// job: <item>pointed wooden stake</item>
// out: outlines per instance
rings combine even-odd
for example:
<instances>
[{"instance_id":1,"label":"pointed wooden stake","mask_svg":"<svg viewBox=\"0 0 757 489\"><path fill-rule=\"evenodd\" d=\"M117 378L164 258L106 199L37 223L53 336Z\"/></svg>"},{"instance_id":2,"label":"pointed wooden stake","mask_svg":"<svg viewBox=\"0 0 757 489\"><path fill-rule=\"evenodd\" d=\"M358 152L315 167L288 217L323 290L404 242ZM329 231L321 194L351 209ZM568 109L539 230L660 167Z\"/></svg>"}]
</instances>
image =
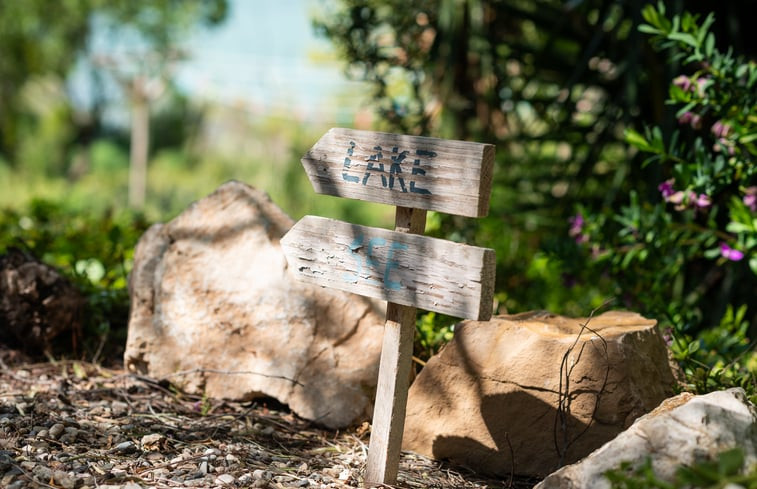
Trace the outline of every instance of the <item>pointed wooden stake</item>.
<instances>
[{"instance_id":1,"label":"pointed wooden stake","mask_svg":"<svg viewBox=\"0 0 757 489\"><path fill-rule=\"evenodd\" d=\"M403 434L415 329L416 308L388 302L376 397L365 477L366 486L373 484L396 484L399 460ZM426 214L425 210L398 207L396 211L395 231L416 234L424 233Z\"/></svg>"}]
</instances>

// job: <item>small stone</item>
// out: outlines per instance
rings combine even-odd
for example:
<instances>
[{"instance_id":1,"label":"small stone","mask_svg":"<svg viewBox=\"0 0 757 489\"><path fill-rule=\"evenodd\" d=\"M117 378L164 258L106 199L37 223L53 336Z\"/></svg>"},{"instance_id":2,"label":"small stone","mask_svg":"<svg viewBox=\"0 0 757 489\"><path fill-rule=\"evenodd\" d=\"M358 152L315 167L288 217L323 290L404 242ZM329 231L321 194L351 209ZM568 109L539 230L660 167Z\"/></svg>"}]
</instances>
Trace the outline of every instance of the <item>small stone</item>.
<instances>
[{"instance_id":1,"label":"small stone","mask_svg":"<svg viewBox=\"0 0 757 489\"><path fill-rule=\"evenodd\" d=\"M162 442L165 438L165 435L154 433L143 436L140 442L143 450L159 450Z\"/></svg>"},{"instance_id":2,"label":"small stone","mask_svg":"<svg viewBox=\"0 0 757 489\"><path fill-rule=\"evenodd\" d=\"M132 453L137 451L136 445L131 441L125 441L120 443L115 446L115 451L122 454L127 454Z\"/></svg>"},{"instance_id":3,"label":"small stone","mask_svg":"<svg viewBox=\"0 0 757 489\"><path fill-rule=\"evenodd\" d=\"M254 479L251 473L245 473L240 476L239 475L238 481L240 485L246 485L253 481Z\"/></svg>"},{"instance_id":4,"label":"small stone","mask_svg":"<svg viewBox=\"0 0 757 489\"><path fill-rule=\"evenodd\" d=\"M267 472L261 469L257 469L252 472L252 475L253 479L258 480L264 479Z\"/></svg>"},{"instance_id":5,"label":"small stone","mask_svg":"<svg viewBox=\"0 0 757 489\"><path fill-rule=\"evenodd\" d=\"M230 474L221 474L215 479L216 484L230 485L234 483L236 479Z\"/></svg>"},{"instance_id":6,"label":"small stone","mask_svg":"<svg viewBox=\"0 0 757 489\"><path fill-rule=\"evenodd\" d=\"M50 437L49 430L45 429L41 429L36 435L37 438L48 438Z\"/></svg>"},{"instance_id":7,"label":"small stone","mask_svg":"<svg viewBox=\"0 0 757 489\"><path fill-rule=\"evenodd\" d=\"M203 475L206 475L208 472L208 462L206 461L202 461L200 464L199 468L199 472Z\"/></svg>"},{"instance_id":8,"label":"small stone","mask_svg":"<svg viewBox=\"0 0 757 489\"><path fill-rule=\"evenodd\" d=\"M239 458L232 454L227 454L225 457L226 462L230 465L235 465L239 463Z\"/></svg>"},{"instance_id":9,"label":"small stone","mask_svg":"<svg viewBox=\"0 0 757 489\"><path fill-rule=\"evenodd\" d=\"M53 479L55 483L56 483L64 489L74 489L76 481L74 475L63 471L57 470L53 472Z\"/></svg>"},{"instance_id":10,"label":"small stone","mask_svg":"<svg viewBox=\"0 0 757 489\"><path fill-rule=\"evenodd\" d=\"M56 424L49 428L49 436L54 439L56 439L61 436L65 429L64 425L60 423L56 423Z\"/></svg>"},{"instance_id":11,"label":"small stone","mask_svg":"<svg viewBox=\"0 0 757 489\"><path fill-rule=\"evenodd\" d=\"M256 488L262 488L264 489L269 487L269 482L265 480L261 479L254 481L251 487Z\"/></svg>"},{"instance_id":12,"label":"small stone","mask_svg":"<svg viewBox=\"0 0 757 489\"><path fill-rule=\"evenodd\" d=\"M53 475L53 471L47 467L43 465L37 465L32 469L32 473L38 480L46 482L52 479Z\"/></svg>"}]
</instances>

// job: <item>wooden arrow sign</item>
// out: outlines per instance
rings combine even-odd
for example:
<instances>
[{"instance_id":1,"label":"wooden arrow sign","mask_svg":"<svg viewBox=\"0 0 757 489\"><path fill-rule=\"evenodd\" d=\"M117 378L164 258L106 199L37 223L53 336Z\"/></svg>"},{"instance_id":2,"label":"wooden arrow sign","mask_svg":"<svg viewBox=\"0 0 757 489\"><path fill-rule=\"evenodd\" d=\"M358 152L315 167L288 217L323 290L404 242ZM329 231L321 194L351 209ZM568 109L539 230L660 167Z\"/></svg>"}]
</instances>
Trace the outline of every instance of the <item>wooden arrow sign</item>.
<instances>
[{"instance_id":1,"label":"wooden arrow sign","mask_svg":"<svg viewBox=\"0 0 757 489\"><path fill-rule=\"evenodd\" d=\"M397 477L415 329L416 307L469 319L487 320L491 317L495 267L495 251L422 236L428 210L480 218L488 213L495 147L487 144L335 128L324 135L301 159L315 192L397 206L394 231L361 226L313 216L305 216L282 238L281 243L289 265L303 281L386 300L387 311L370 442L364 479L367 484L395 484Z\"/></svg>"},{"instance_id":2,"label":"wooden arrow sign","mask_svg":"<svg viewBox=\"0 0 757 489\"><path fill-rule=\"evenodd\" d=\"M481 217L488 214L495 146L487 144L338 128L332 128L302 157L302 163L314 189L318 193L412 208L416 208L472 217Z\"/></svg>"},{"instance_id":3,"label":"wooden arrow sign","mask_svg":"<svg viewBox=\"0 0 757 489\"><path fill-rule=\"evenodd\" d=\"M494 285L495 251L434 238L357 225L315 216L304 216L280 241L290 267L295 270L301 280L366 296L468 319L487 320L491 317Z\"/></svg>"}]
</instances>

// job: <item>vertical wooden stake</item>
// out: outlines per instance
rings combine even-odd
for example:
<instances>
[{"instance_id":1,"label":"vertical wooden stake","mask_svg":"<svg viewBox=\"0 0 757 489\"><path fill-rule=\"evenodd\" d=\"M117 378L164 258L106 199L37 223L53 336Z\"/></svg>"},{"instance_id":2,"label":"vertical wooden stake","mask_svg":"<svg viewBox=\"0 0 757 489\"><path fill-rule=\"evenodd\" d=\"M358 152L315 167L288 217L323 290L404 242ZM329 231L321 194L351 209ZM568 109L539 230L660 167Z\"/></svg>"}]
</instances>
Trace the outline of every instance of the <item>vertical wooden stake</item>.
<instances>
[{"instance_id":1,"label":"vertical wooden stake","mask_svg":"<svg viewBox=\"0 0 757 489\"><path fill-rule=\"evenodd\" d=\"M392 303L387 303L385 328L381 353L377 390L365 477L365 485L378 484L396 484L404 426L415 329L416 308ZM397 207L395 221L395 231L422 235L425 229L426 210L403 207Z\"/></svg>"}]
</instances>

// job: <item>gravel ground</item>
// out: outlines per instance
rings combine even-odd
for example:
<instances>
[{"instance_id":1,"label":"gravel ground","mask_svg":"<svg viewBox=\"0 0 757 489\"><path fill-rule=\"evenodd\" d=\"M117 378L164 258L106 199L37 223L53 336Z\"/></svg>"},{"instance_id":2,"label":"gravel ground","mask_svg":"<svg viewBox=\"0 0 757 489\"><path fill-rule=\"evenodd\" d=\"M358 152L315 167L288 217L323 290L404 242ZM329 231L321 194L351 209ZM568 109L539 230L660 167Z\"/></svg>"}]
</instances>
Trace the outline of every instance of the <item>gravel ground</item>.
<instances>
[{"instance_id":1,"label":"gravel ground","mask_svg":"<svg viewBox=\"0 0 757 489\"><path fill-rule=\"evenodd\" d=\"M361 487L370 431L369 424L343 431L324 430L295 416L272 400L243 403L198 398L182 394L169 384L84 362L56 361L41 363L19 362L12 352L0 352L0 487L10 489L32 488L85 489L91 488L122 489L193 487L202 488L336 488ZM402 453L398 486L412 488L524 488L534 486L535 480L488 480L459 467L452 467L409 453Z\"/></svg>"}]
</instances>

